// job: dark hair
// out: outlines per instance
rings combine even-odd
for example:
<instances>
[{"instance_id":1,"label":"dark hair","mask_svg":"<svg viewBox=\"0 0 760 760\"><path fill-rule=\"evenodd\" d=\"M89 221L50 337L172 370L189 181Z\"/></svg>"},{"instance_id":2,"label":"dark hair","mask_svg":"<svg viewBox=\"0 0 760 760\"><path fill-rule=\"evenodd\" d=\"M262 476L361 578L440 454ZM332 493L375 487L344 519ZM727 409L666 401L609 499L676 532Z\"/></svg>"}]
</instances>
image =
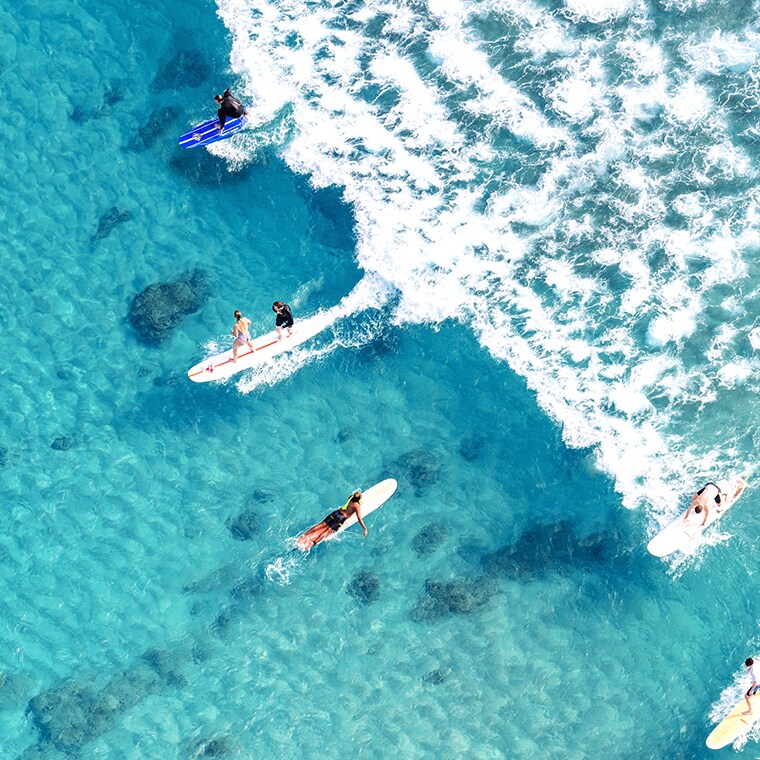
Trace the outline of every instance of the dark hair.
<instances>
[{"instance_id":1,"label":"dark hair","mask_svg":"<svg viewBox=\"0 0 760 760\"><path fill-rule=\"evenodd\" d=\"M746 667L751 667L754 663L753 657L752 659L751 657L746 659L744 664L745 664Z\"/></svg>"},{"instance_id":2,"label":"dark hair","mask_svg":"<svg viewBox=\"0 0 760 760\"><path fill-rule=\"evenodd\" d=\"M242 318L242 315L240 311L239 310L235 310L234 315L235 319L238 320Z\"/></svg>"},{"instance_id":3,"label":"dark hair","mask_svg":"<svg viewBox=\"0 0 760 760\"><path fill-rule=\"evenodd\" d=\"M352 495L350 499L350 502L357 502L361 500L362 496L362 492L360 490L356 490Z\"/></svg>"},{"instance_id":4,"label":"dark hair","mask_svg":"<svg viewBox=\"0 0 760 760\"><path fill-rule=\"evenodd\" d=\"M284 303L280 301L275 301L272 306L272 310L275 311L279 308L280 308L284 307Z\"/></svg>"},{"instance_id":5,"label":"dark hair","mask_svg":"<svg viewBox=\"0 0 760 760\"><path fill-rule=\"evenodd\" d=\"M703 508L701 505L697 504L694 510L695 514L699 514L701 513Z\"/></svg>"},{"instance_id":6,"label":"dark hair","mask_svg":"<svg viewBox=\"0 0 760 760\"><path fill-rule=\"evenodd\" d=\"M215 102L221 102L223 99L222 95L216 94L214 97Z\"/></svg>"}]
</instances>

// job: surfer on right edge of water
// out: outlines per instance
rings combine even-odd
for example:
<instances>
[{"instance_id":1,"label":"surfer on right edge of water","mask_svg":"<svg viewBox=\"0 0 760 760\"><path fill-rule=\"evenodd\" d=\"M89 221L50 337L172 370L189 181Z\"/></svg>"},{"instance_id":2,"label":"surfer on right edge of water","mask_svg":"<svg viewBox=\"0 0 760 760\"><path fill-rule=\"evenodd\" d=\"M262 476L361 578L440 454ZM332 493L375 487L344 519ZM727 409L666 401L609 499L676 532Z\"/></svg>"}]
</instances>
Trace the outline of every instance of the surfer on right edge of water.
<instances>
[{"instance_id":1,"label":"surfer on right edge of water","mask_svg":"<svg viewBox=\"0 0 760 760\"><path fill-rule=\"evenodd\" d=\"M750 698L756 694L760 689L760 681L758 678L755 668L755 663L754 659L750 657L745 660L745 667L747 667L747 675L752 678L752 683L745 695L745 700L749 709L741 714L745 715L753 715L753 710Z\"/></svg>"},{"instance_id":2,"label":"surfer on right edge of water","mask_svg":"<svg viewBox=\"0 0 760 760\"><path fill-rule=\"evenodd\" d=\"M322 521L310 529L296 540L297 546L302 550L307 551L320 542L336 533L349 517L356 513L358 522L364 530L364 537L369 534L362 518L361 507L362 492L358 490L353 493L342 507L332 512Z\"/></svg>"}]
</instances>

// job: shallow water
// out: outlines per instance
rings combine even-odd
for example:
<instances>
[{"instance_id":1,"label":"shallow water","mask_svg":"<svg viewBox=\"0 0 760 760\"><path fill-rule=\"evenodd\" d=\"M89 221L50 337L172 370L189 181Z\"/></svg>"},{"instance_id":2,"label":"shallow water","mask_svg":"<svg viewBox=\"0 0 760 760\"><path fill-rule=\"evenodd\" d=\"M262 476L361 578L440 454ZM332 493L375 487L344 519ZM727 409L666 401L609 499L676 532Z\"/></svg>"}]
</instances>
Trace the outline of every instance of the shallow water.
<instances>
[{"instance_id":1,"label":"shallow water","mask_svg":"<svg viewBox=\"0 0 760 760\"><path fill-rule=\"evenodd\" d=\"M757 428L757 239L754 123L757 10L707 2L514 3L317 5L223 0L218 5L122 5L82 2L1 7L0 84L14 136L2 144L7 181L0 189L4 286L0 310L3 389L0 473L6 507L0 532L1 756L30 758L357 757L703 757L711 724L738 698L740 663L758 646L753 551L760 529L752 487L694 556L663 562L646 555L646 540L703 480L753 470ZM233 383L189 384L186 368L227 343L233 308L242 308L259 332L271 329L274 298L292 303L297 316L332 308L332 325L311 344ZM208 288L160 348L144 344L127 317L135 294L199 267ZM292 550L292 540L357 488L390 476L399 479L398 495L368 520L369 537L352 531L304 556ZM175 136L210 112L212 94L230 84L245 94L259 128L207 152L179 150ZM29 90L38 99L39 119L24 121L17 94Z\"/></svg>"}]
</instances>

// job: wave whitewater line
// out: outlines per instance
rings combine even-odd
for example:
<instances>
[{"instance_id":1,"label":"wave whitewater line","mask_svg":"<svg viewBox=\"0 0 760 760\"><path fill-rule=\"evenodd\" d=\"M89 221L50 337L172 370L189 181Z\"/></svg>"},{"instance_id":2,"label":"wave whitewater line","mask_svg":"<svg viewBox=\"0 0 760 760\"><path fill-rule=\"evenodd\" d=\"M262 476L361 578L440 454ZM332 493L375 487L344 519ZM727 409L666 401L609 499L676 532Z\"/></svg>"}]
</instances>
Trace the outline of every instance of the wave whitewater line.
<instances>
[{"instance_id":1,"label":"wave whitewater line","mask_svg":"<svg viewBox=\"0 0 760 760\"><path fill-rule=\"evenodd\" d=\"M760 82L744 75L760 50L750 17L731 35L716 33L705 18L695 27L689 2L668 4L665 36L643 2L569 2L564 12L547 12L528 2L426 2L299 3L294 0L218 0L218 14L233 35L231 66L244 79L260 123L279 125L271 136L292 171L307 174L315 187L340 186L356 217L358 265L400 294L390 319L398 325L455 319L471 326L483 346L525 378L542 408L560 424L568 446L593 448L598 467L611 475L626 507L648 506L653 529L680 508L674 494L687 493L705 478L752 470L753 433L747 422L757 411L759 328L756 323L758 194L750 113L760 96Z\"/></svg>"}]
</instances>

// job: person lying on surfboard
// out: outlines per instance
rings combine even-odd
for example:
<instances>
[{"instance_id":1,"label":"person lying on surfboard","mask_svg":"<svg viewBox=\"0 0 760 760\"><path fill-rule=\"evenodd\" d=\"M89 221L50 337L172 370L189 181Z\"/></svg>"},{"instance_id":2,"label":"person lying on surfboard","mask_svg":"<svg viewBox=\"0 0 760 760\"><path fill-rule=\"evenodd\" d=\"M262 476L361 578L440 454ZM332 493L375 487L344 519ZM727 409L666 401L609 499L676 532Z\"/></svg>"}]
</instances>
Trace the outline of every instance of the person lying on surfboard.
<instances>
[{"instance_id":1,"label":"person lying on surfboard","mask_svg":"<svg viewBox=\"0 0 760 760\"><path fill-rule=\"evenodd\" d=\"M282 340L283 329L287 329L287 337L291 337L294 321L292 311L290 306L280 301L274 301L272 308L277 315L276 320L276 331L278 335L278 340Z\"/></svg>"},{"instance_id":2,"label":"person lying on surfboard","mask_svg":"<svg viewBox=\"0 0 760 760\"><path fill-rule=\"evenodd\" d=\"M235 98L231 93L230 89L226 89L223 95L218 94L214 96L214 100L219 106L218 113L219 123L218 128L220 133L222 133L227 117L237 118L247 114L247 111L240 101Z\"/></svg>"},{"instance_id":3,"label":"person lying on surfboard","mask_svg":"<svg viewBox=\"0 0 760 760\"><path fill-rule=\"evenodd\" d=\"M255 352L254 345L249 332L251 321L242 315L239 310L235 310L234 314L235 320L231 333L233 336L233 355L232 362L236 363L239 348L247 344L251 352Z\"/></svg>"},{"instance_id":4,"label":"person lying on surfboard","mask_svg":"<svg viewBox=\"0 0 760 760\"><path fill-rule=\"evenodd\" d=\"M703 514L702 527L706 524L708 517L710 507L714 506L719 512L722 504L727 498L727 494L721 492L720 488L714 482L708 482L705 486L696 493L692 499L691 503L683 519L683 523L687 524L690 516L692 512L697 515Z\"/></svg>"},{"instance_id":5,"label":"person lying on surfboard","mask_svg":"<svg viewBox=\"0 0 760 760\"><path fill-rule=\"evenodd\" d=\"M361 507L362 492L358 490L353 493L342 507L332 512L321 522L311 528L297 540L297 546L303 550L308 550L320 542L336 533L349 517L356 514L359 523L364 530L364 537L369 534L362 518Z\"/></svg>"},{"instance_id":6,"label":"person lying on surfboard","mask_svg":"<svg viewBox=\"0 0 760 760\"><path fill-rule=\"evenodd\" d=\"M750 698L756 694L760 689L760 681L758 678L758 673L754 659L750 657L746 659L744 664L747 668L747 673L752 679L752 683L745 695L745 700L749 709L741 714L748 715L754 714Z\"/></svg>"}]
</instances>

